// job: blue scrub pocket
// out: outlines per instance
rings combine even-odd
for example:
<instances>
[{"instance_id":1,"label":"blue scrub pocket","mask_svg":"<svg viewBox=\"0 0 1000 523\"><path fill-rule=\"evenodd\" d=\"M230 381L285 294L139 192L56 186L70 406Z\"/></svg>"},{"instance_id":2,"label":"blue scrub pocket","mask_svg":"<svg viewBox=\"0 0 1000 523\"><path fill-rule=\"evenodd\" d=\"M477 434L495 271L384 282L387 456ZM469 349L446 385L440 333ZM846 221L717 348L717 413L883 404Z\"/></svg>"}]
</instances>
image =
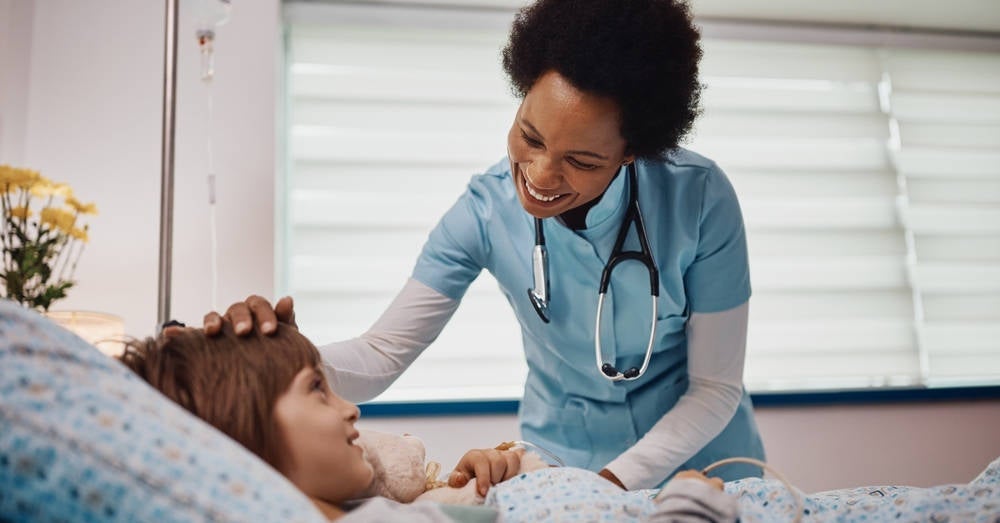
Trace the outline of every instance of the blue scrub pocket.
<instances>
[{"instance_id":1,"label":"blue scrub pocket","mask_svg":"<svg viewBox=\"0 0 1000 523\"><path fill-rule=\"evenodd\" d=\"M586 420L590 406L586 400L574 397L568 397L559 416L559 428L563 440L568 447L589 453L592 447L592 443L588 430Z\"/></svg>"},{"instance_id":2,"label":"blue scrub pocket","mask_svg":"<svg viewBox=\"0 0 1000 523\"><path fill-rule=\"evenodd\" d=\"M594 416L594 406L582 398L570 396L566 400L561 408L552 413L556 424L554 432L560 440L554 448L559 448L559 455L568 466L592 469L595 463L595 450L593 446L593 439L589 431L588 419Z\"/></svg>"},{"instance_id":3,"label":"blue scrub pocket","mask_svg":"<svg viewBox=\"0 0 1000 523\"><path fill-rule=\"evenodd\" d=\"M587 432L585 420L591 407L581 397L555 398L547 402L538 386L530 381L526 384L524 397L521 403L520 412L522 435L526 441L539 445L558 456L569 466L587 468L593 457L590 436Z\"/></svg>"},{"instance_id":4,"label":"blue scrub pocket","mask_svg":"<svg viewBox=\"0 0 1000 523\"><path fill-rule=\"evenodd\" d=\"M683 362L675 363L667 371L655 378L651 376L642 378L650 380L643 387L633 390L628 396L628 405L636 435L640 438L646 434L667 412L675 406L679 399L686 391L688 387L688 379ZM658 354L662 361L666 354Z\"/></svg>"}]
</instances>

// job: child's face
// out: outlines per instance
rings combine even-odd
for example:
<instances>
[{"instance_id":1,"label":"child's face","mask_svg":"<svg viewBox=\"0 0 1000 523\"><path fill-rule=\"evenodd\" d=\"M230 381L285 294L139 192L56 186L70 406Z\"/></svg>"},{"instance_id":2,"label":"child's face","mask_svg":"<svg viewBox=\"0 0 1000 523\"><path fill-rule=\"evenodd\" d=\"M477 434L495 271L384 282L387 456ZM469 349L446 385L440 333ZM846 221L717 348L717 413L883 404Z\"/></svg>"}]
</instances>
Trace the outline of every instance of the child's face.
<instances>
[{"instance_id":1,"label":"child's face","mask_svg":"<svg viewBox=\"0 0 1000 523\"><path fill-rule=\"evenodd\" d=\"M353 443L359 435L354 425L360 415L357 406L335 395L329 387L320 369L304 368L294 378L288 390L279 397L275 406L274 415L285 446L285 454L281 472L308 496L336 504L355 497L371 483L373 476L371 465L363 458L363 449Z\"/></svg>"}]
</instances>

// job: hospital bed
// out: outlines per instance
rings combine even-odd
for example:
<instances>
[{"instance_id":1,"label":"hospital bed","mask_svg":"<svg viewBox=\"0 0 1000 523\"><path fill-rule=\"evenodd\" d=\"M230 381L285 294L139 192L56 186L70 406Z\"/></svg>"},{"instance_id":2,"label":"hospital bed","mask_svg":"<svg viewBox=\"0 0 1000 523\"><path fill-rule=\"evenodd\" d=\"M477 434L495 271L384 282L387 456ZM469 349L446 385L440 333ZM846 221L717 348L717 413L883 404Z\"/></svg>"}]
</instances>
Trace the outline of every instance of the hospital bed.
<instances>
[{"instance_id":1,"label":"hospital bed","mask_svg":"<svg viewBox=\"0 0 1000 523\"><path fill-rule=\"evenodd\" d=\"M125 368L79 338L37 314L10 302L0 302L0 521L259 521L310 522L323 520L308 499L276 471L219 432L166 399ZM450 513L456 521L586 521L602 518L608 521L641 521L652 509L654 491L623 492L604 482L591 489L577 488L596 477L591 473L577 469L554 468L517 477L490 490L485 507ZM969 483L924 489L899 486L868 487L803 496L803 521L996 521L1000 514L1000 459ZM794 496L780 483L756 478L727 483L726 490L739 499L742 521L791 521L797 511Z\"/></svg>"}]
</instances>

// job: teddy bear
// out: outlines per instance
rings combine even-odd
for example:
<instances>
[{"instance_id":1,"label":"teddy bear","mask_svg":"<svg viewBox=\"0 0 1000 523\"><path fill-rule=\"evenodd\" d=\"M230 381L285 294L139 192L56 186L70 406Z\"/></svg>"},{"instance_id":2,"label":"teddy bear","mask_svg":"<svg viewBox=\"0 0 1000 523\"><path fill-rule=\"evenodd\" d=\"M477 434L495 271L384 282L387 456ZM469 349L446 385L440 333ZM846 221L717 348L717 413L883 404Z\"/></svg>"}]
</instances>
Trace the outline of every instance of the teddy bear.
<instances>
[{"instance_id":1,"label":"teddy bear","mask_svg":"<svg viewBox=\"0 0 1000 523\"><path fill-rule=\"evenodd\" d=\"M453 505L482 505L485 499L477 493L474 480L459 488L451 487L439 479L441 468L439 462L426 462L426 451L422 440L409 434L399 435L361 429L359 438L354 442L364 450L365 459L372 465L375 479L361 497L381 496L403 503L424 500ZM547 463L533 452L526 452L521 456L519 473L524 473L548 467ZM498 450L507 450L516 446L510 443L498 445Z\"/></svg>"}]
</instances>

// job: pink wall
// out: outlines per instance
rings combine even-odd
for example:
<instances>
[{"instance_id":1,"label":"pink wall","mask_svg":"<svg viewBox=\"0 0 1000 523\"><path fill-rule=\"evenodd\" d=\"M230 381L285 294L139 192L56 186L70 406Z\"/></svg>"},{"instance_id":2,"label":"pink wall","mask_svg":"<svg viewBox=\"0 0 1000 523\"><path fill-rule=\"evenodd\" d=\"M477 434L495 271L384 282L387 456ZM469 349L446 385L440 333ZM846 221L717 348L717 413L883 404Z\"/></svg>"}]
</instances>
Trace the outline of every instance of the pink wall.
<instances>
[{"instance_id":1,"label":"pink wall","mask_svg":"<svg viewBox=\"0 0 1000 523\"><path fill-rule=\"evenodd\" d=\"M974 402L961 402L851 406L829 406L802 408L772 408L759 410L758 421L765 442L770 464L782 472L799 487L808 492L868 484L900 484L920 486L968 482L990 462L1000 456L1000 400L985 400Z\"/></svg>"},{"instance_id":2,"label":"pink wall","mask_svg":"<svg viewBox=\"0 0 1000 523\"><path fill-rule=\"evenodd\" d=\"M145 337L155 329L157 296L164 26L165 3L124 0L0 0L0 162L37 169L49 178L70 184L82 201L95 201L101 213L90 219L90 240L75 273L77 284L54 310L94 310L122 316L129 334ZM229 22L218 31L212 131L218 195L219 306L256 293L268 294L274 288L276 145L281 20L279 0L237 2ZM200 79L194 15L183 7L179 15L176 130L172 317L196 323L212 308L208 190L207 177L208 89Z\"/></svg>"},{"instance_id":3,"label":"pink wall","mask_svg":"<svg viewBox=\"0 0 1000 523\"><path fill-rule=\"evenodd\" d=\"M31 35L31 23L34 7L33 3L13 0L0 0L0 36L0 57L0 163L16 165L21 164L24 146L24 129L26 124L28 97L28 79L30 75Z\"/></svg>"}]
</instances>

